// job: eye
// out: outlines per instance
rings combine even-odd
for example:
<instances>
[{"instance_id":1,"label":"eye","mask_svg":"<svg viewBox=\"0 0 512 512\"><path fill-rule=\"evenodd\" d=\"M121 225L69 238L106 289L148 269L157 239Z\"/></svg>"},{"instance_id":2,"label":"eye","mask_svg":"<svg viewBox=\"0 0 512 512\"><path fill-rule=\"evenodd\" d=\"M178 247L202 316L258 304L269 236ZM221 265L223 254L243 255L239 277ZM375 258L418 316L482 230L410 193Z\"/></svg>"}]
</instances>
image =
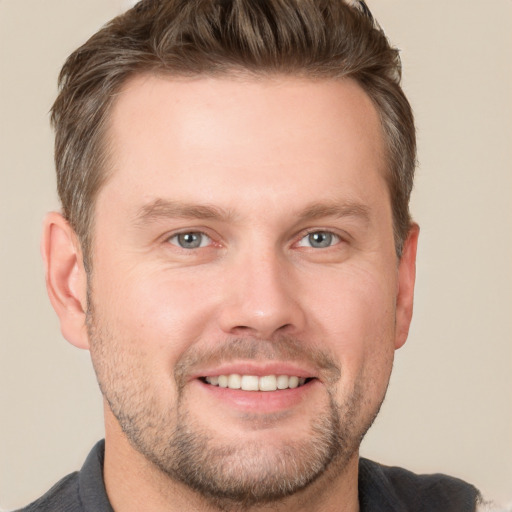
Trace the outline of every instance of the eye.
<instances>
[{"instance_id":1,"label":"eye","mask_svg":"<svg viewBox=\"0 0 512 512\"><path fill-rule=\"evenodd\" d=\"M168 239L170 243L184 249L195 249L205 247L209 245L213 241L206 234L199 232L185 232L174 235Z\"/></svg>"},{"instance_id":2,"label":"eye","mask_svg":"<svg viewBox=\"0 0 512 512\"><path fill-rule=\"evenodd\" d=\"M299 241L298 246L303 247L308 247L321 249L323 248L327 248L340 242L341 241L340 237L331 232L325 231L315 231L309 233Z\"/></svg>"}]
</instances>

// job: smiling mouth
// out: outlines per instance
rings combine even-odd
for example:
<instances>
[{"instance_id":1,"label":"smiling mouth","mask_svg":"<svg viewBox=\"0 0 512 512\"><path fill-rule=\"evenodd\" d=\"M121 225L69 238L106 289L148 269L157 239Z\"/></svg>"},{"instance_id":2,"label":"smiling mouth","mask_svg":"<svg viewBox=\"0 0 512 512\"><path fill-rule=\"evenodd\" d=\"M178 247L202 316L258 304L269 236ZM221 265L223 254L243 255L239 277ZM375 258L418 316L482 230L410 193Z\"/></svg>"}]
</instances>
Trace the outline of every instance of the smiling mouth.
<instances>
[{"instance_id":1,"label":"smiling mouth","mask_svg":"<svg viewBox=\"0 0 512 512\"><path fill-rule=\"evenodd\" d=\"M211 376L200 378L205 383L222 388L227 388L235 390L250 391L261 391L268 392L299 388L314 379L295 376L281 375L274 375L258 376L250 375L230 374L228 375Z\"/></svg>"}]
</instances>

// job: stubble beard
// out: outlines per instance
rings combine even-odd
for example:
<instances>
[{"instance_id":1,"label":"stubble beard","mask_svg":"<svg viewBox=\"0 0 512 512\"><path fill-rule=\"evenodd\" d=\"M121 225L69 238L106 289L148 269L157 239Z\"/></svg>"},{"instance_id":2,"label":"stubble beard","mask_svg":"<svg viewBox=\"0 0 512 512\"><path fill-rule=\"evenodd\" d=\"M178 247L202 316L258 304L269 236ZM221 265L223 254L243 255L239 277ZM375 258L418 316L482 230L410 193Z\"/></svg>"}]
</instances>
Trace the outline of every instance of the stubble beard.
<instances>
[{"instance_id":1,"label":"stubble beard","mask_svg":"<svg viewBox=\"0 0 512 512\"><path fill-rule=\"evenodd\" d=\"M173 480L180 482L199 494L212 506L220 510L247 510L253 506L277 502L308 487L328 470L336 475L341 474L357 451L361 441L377 414L380 404L371 416L361 422L360 408L364 399L363 386L358 383L343 404L337 403L327 386L328 399L323 411L309 419L308 434L299 441L291 439L272 447L267 443L246 443L238 445L217 440L214 434L196 421L187 406L186 387L177 385L178 393L174 409L159 402L148 378L135 368L140 355L129 347L137 347L137 343L122 343L111 334L107 325L100 325L90 309L86 317L93 363L101 390L112 412L131 445L162 472ZM265 343L260 340L235 340L224 346L225 352L243 352L248 357L256 353L260 354ZM296 347L286 350L293 351L301 343L289 341L287 345ZM267 346L276 347L275 340Z\"/></svg>"},{"instance_id":2,"label":"stubble beard","mask_svg":"<svg viewBox=\"0 0 512 512\"><path fill-rule=\"evenodd\" d=\"M303 489L315 481L342 452L338 426L340 421L336 411L333 407L329 415L311 423L308 439L298 441L281 441L277 447L269 442L221 443L210 433L193 421L190 414L179 409L176 427L165 449L157 453L140 439L136 441L139 447L144 444L143 453L163 471L172 478L181 482L197 492L219 508L224 510L235 509L247 510L251 506L279 501ZM160 447L165 440L161 439Z\"/></svg>"}]
</instances>

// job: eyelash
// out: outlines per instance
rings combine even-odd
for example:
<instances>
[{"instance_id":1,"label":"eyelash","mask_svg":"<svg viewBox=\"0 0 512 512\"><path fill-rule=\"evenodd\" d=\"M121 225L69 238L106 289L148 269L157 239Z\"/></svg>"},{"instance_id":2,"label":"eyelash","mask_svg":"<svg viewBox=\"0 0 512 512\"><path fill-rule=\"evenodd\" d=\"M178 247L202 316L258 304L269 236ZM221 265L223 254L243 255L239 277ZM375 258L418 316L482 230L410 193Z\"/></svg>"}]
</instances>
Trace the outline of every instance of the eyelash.
<instances>
[{"instance_id":1,"label":"eyelash","mask_svg":"<svg viewBox=\"0 0 512 512\"><path fill-rule=\"evenodd\" d=\"M336 241L334 243L330 243L327 247L312 247L311 245L307 246L303 245L298 245L301 247L308 247L312 249L327 249L334 246L338 244L343 240L341 236L329 230L318 229L314 229L307 232L299 239L299 243L306 239L312 235L318 234L327 235Z\"/></svg>"},{"instance_id":2,"label":"eyelash","mask_svg":"<svg viewBox=\"0 0 512 512\"><path fill-rule=\"evenodd\" d=\"M332 231L325 229L311 229L301 236L296 244L300 247L304 247L312 249L327 249L336 245L343 241L342 237ZM202 231L186 231L174 234L166 239L167 242L185 251L191 251L196 249L205 248L211 245L213 241L212 237ZM326 235L331 238L328 245L324 247L314 247L311 245L301 245L300 243L315 234L319 234ZM183 247L178 241L178 237L188 235L200 235L202 238L197 247ZM206 245L204 245L204 240L206 237ZM176 243L172 242L176 239ZM310 244L311 240L309 240Z\"/></svg>"},{"instance_id":3,"label":"eyelash","mask_svg":"<svg viewBox=\"0 0 512 512\"><path fill-rule=\"evenodd\" d=\"M201 248L208 247L213 241L211 237L205 233L201 231L187 231L183 232L177 233L167 238L166 241L179 248L187 251ZM178 243L173 243L172 240L176 238L176 242L180 236L185 236L188 235L198 235L203 237L198 247L184 247ZM208 239L209 243L207 245L203 245L204 238Z\"/></svg>"}]
</instances>

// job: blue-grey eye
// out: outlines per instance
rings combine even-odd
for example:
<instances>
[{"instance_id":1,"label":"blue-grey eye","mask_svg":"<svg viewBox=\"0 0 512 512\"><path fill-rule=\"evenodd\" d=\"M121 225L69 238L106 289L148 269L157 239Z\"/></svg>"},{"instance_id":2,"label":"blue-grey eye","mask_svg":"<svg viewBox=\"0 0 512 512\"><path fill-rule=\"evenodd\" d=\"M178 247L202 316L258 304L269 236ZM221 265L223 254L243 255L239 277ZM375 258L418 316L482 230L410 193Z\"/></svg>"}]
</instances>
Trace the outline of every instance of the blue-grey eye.
<instances>
[{"instance_id":1,"label":"blue-grey eye","mask_svg":"<svg viewBox=\"0 0 512 512\"><path fill-rule=\"evenodd\" d=\"M302 247L309 247L322 249L323 248L327 248L334 245L340 241L339 237L333 233L326 231L315 231L310 233L301 239L298 245Z\"/></svg>"},{"instance_id":2,"label":"blue-grey eye","mask_svg":"<svg viewBox=\"0 0 512 512\"><path fill-rule=\"evenodd\" d=\"M172 236L169 240L170 243L185 249L195 249L205 247L211 243L211 239L203 233L199 232L185 232Z\"/></svg>"}]
</instances>

